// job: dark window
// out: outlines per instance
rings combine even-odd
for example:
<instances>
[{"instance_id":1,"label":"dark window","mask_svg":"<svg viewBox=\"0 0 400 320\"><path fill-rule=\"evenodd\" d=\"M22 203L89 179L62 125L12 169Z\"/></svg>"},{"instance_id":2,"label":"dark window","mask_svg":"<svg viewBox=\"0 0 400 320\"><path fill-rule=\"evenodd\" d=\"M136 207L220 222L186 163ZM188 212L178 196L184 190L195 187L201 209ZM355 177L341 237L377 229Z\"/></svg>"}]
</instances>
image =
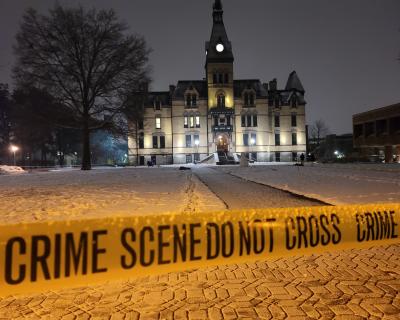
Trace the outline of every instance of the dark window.
<instances>
[{"instance_id":1,"label":"dark window","mask_svg":"<svg viewBox=\"0 0 400 320\"><path fill-rule=\"evenodd\" d=\"M292 152L292 161L295 162L297 161L297 153L296 152Z\"/></svg>"},{"instance_id":2,"label":"dark window","mask_svg":"<svg viewBox=\"0 0 400 320\"><path fill-rule=\"evenodd\" d=\"M152 161L153 165L156 165L157 164L157 160L156 162L157 158L154 154L152 157L151 155L151 163Z\"/></svg>"},{"instance_id":3,"label":"dark window","mask_svg":"<svg viewBox=\"0 0 400 320\"><path fill-rule=\"evenodd\" d=\"M194 156L194 160L195 162L199 162L200 160L200 154L199 153L195 153Z\"/></svg>"},{"instance_id":4,"label":"dark window","mask_svg":"<svg viewBox=\"0 0 400 320\"><path fill-rule=\"evenodd\" d=\"M139 130L143 130L144 128L144 122L145 121L142 120L138 121L138 128Z\"/></svg>"},{"instance_id":5,"label":"dark window","mask_svg":"<svg viewBox=\"0 0 400 320\"><path fill-rule=\"evenodd\" d=\"M153 136L153 148L158 148L158 137L157 136Z\"/></svg>"},{"instance_id":6,"label":"dark window","mask_svg":"<svg viewBox=\"0 0 400 320\"><path fill-rule=\"evenodd\" d=\"M279 108L280 104L280 102L279 98L276 98L275 101L275 107L278 108Z\"/></svg>"},{"instance_id":7,"label":"dark window","mask_svg":"<svg viewBox=\"0 0 400 320\"><path fill-rule=\"evenodd\" d=\"M225 106L225 96L222 94L220 94L217 99L217 103L218 107L224 108Z\"/></svg>"},{"instance_id":8,"label":"dark window","mask_svg":"<svg viewBox=\"0 0 400 320\"><path fill-rule=\"evenodd\" d=\"M249 138L248 134L243 134L243 142L244 146L248 146L249 144Z\"/></svg>"},{"instance_id":9,"label":"dark window","mask_svg":"<svg viewBox=\"0 0 400 320\"><path fill-rule=\"evenodd\" d=\"M160 148L163 149L165 148L165 136L160 136Z\"/></svg>"},{"instance_id":10,"label":"dark window","mask_svg":"<svg viewBox=\"0 0 400 320\"><path fill-rule=\"evenodd\" d=\"M197 96L196 95L192 95L192 106L197 106Z\"/></svg>"},{"instance_id":11,"label":"dark window","mask_svg":"<svg viewBox=\"0 0 400 320\"><path fill-rule=\"evenodd\" d=\"M390 121L390 133L395 133L400 131L400 117L394 117L396 118L392 118L388 121Z\"/></svg>"},{"instance_id":12,"label":"dark window","mask_svg":"<svg viewBox=\"0 0 400 320\"><path fill-rule=\"evenodd\" d=\"M139 159L139 165L142 166L144 165L145 161L145 157L144 156L140 156Z\"/></svg>"},{"instance_id":13,"label":"dark window","mask_svg":"<svg viewBox=\"0 0 400 320\"><path fill-rule=\"evenodd\" d=\"M246 116L242 115L241 118L241 125L242 127L246 127Z\"/></svg>"},{"instance_id":14,"label":"dark window","mask_svg":"<svg viewBox=\"0 0 400 320\"><path fill-rule=\"evenodd\" d=\"M219 74L219 83L222 84L223 82L223 74L221 74L223 73Z\"/></svg>"},{"instance_id":15,"label":"dark window","mask_svg":"<svg viewBox=\"0 0 400 320\"><path fill-rule=\"evenodd\" d=\"M186 98L186 106L189 107L191 106L191 95L187 95Z\"/></svg>"},{"instance_id":16,"label":"dark window","mask_svg":"<svg viewBox=\"0 0 400 320\"><path fill-rule=\"evenodd\" d=\"M365 135L366 137L374 134L375 133L375 129L374 127L375 123L373 122L369 122L365 124Z\"/></svg>"},{"instance_id":17,"label":"dark window","mask_svg":"<svg viewBox=\"0 0 400 320\"><path fill-rule=\"evenodd\" d=\"M252 107L255 103L254 102L254 94L250 94L249 97L249 103Z\"/></svg>"},{"instance_id":18,"label":"dark window","mask_svg":"<svg viewBox=\"0 0 400 320\"><path fill-rule=\"evenodd\" d=\"M355 138L361 137L363 134L363 125L361 124L356 124L354 127L354 132Z\"/></svg>"},{"instance_id":19,"label":"dark window","mask_svg":"<svg viewBox=\"0 0 400 320\"><path fill-rule=\"evenodd\" d=\"M297 107L297 97L293 96L295 97L293 97L291 103L292 101L292 107L295 108Z\"/></svg>"},{"instance_id":20,"label":"dark window","mask_svg":"<svg viewBox=\"0 0 400 320\"><path fill-rule=\"evenodd\" d=\"M292 133L292 145L297 145L297 133Z\"/></svg>"},{"instance_id":21,"label":"dark window","mask_svg":"<svg viewBox=\"0 0 400 320\"><path fill-rule=\"evenodd\" d=\"M257 161L257 152L253 152L252 154L251 152L251 160L256 161Z\"/></svg>"},{"instance_id":22,"label":"dark window","mask_svg":"<svg viewBox=\"0 0 400 320\"><path fill-rule=\"evenodd\" d=\"M376 130L377 136L383 135L382 134L387 132L387 120L385 119L381 120L377 120L376 123Z\"/></svg>"},{"instance_id":23,"label":"dark window","mask_svg":"<svg viewBox=\"0 0 400 320\"><path fill-rule=\"evenodd\" d=\"M227 126L230 126L231 124L231 117L230 116L226 116L227 122Z\"/></svg>"},{"instance_id":24,"label":"dark window","mask_svg":"<svg viewBox=\"0 0 400 320\"><path fill-rule=\"evenodd\" d=\"M229 83L229 75L227 74L225 74L225 83Z\"/></svg>"},{"instance_id":25,"label":"dark window","mask_svg":"<svg viewBox=\"0 0 400 320\"><path fill-rule=\"evenodd\" d=\"M275 160L276 162L280 162L281 160L281 156L280 152L276 152L275 155Z\"/></svg>"},{"instance_id":26,"label":"dark window","mask_svg":"<svg viewBox=\"0 0 400 320\"><path fill-rule=\"evenodd\" d=\"M187 164L192 163L192 155L190 154L191 155L186 155L186 162Z\"/></svg>"},{"instance_id":27,"label":"dark window","mask_svg":"<svg viewBox=\"0 0 400 320\"><path fill-rule=\"evenodd\" d=\"M291 116L291 126L293 127L297 127L297 115L293 114Z\"/></svg>"},{"instance_id":28,"label":"dark window","mask_svg":"<svg viewBox=\"0 0 400 320\"><path fill-rule=\"evenodd\" d=\"M140 133L139 138L139 149L144 149L144 133L142 133L144 132Z\"/></svg>"},{"instance_id":29,"label":"dark window","mask_svg":"<svg viewBox=\"0 0 400 320\"><path fill-rule=\"evenodd\" d=\"M156 110L161 110L161 101L157 100L155 102L155 106Z\"/></svg>"},{"instance_id":30,"label":"dark window","mask_svg":"<svg viewBox=\"0 0 400 320\"><path fill-rule=\"evenodd\" d=\"M215 72L213 75L213 82L215 85L218 81L217 80L217 75Z\"/></svg>"},{"instance_id":31,"label":"dark window","mask_svg":"<svg viewBox=\"0 0 400 320\"><path fill-rule=\"evenodd\" d=\"M215 116L214 119L214 125L217 126L219 125L219 120L218 116Z\"/></svg>"},{"instance_id":32,"label":"dark window","mask_svg":"<svg viewBox=\"0 0 400 320\"><path fill-rule=\"evenodd\" d=\"M186 135L186 147L191 147L192 146L191 135Z\"/></svg>"},{"instance_id":33,"label":"dark window","mask_svg":"<svg viewBox=\"0 0 400 320\"><path fill-rule=\"evenodd\" d=\"M275 144L276 146L280 146L280 135L281 134L277 133L275 135Z\"/></svg>"},{"instance_id":34,"label":"dark window","mask_svg":"<svg viewBox=\"0 0 400 320\"><path fill-rule=\"evenodd\" d=\"M258 126L258 122L257 115L253 115L253 127L257 127Z\"/></svg>"},{"instance_id":35,"label":"dark window","mask_svg":"<svg viewBox=\"0 0 400 320\"><path fill-rule=\"evenodd\" d=\"M249 94L246 92L244 95L244 105L247 106L249 105Z\"/></svg>"},{"instance_id":36,"label":"dark window","mask_svg":"<svg viewBox=\"0 0 400 320\"><path fill-rule=\"evenodd\" d=\"M275 115L274 120L275 127L278 127L279 129L280 125L280 117L279 115Z\"/></svg>"},{"instance_id":37,"label":"dark window","mask_svg":"<svg viewBox=\"0 0 400 320\"><path fill-rule=\"evenodd\" d=\"M247 117L247 127L251 127L252 125L251 121L252 117L253 116L249 115Z\"/></svg>"}]
</instances>

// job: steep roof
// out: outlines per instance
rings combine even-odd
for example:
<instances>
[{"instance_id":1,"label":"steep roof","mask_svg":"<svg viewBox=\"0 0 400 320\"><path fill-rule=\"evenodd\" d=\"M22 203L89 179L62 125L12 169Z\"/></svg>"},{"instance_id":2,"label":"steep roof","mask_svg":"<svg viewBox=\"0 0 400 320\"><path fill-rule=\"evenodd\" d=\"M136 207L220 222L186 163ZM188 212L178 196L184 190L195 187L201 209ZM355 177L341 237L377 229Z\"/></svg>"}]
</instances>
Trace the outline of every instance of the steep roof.
<instances>
[{"instance_id":1,"label":"steep roof","mask_svg":"<svg viewBox=\"0 0 400 320\"><path fill-rule=\"evenodd\" d=\"M296 72L297 71L293 71L289 76L285 89L285 90L289 91L292 90L296 90L300 92L305 92L304 88Z\"/></svg>"},{"instance_id":2,"label":"steep roof","mask_svg":"<svg viewBox=\"0 0 400 320\"><path fill-rule=\"evenodd\" d=\"M146 97L145 104L146 107L153 107L155 101L161 101L162 105L165 106L171 106L171 101L170 92L166 91L167 92L162 91L164 92L149 92Z\"/></svg>"},{"instance_id":3,"label":"steep roof","mask_svg":"<svg viewBox=\"0 0 400 320\"><path fill-rule=\"evenodd\" d=\"M207 98L208 96L207 82L204 80L185 80L183 81L178 81L176 88L173 95L173 98L184 98L184 94L186 90L195 89L199 94L199 98Z\"/></svg>"},{"instance_id":4,"label":"steep roof","mask_svg":"<svg viewBox=\"0 0 400 320\"><path fill-rule=\"evenodd\" d=\"M244 79L242 80L234 80L234 94L235 98L239 98L243 95L242 94L245 89L252 89L256 92L257 98L265 98L269 95L267 91L262 84L259 79Z\"/></svg>"}]
</instances>

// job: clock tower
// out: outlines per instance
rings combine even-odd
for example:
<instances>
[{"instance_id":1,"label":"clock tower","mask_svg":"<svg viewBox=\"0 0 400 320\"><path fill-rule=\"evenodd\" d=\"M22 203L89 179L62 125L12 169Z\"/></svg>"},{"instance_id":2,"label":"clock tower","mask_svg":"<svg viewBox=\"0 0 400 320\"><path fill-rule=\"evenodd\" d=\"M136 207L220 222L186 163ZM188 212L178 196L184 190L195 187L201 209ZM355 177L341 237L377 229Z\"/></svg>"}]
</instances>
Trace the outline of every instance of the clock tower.
<instances>
[{"instance_id":1,"label":"clock tower","mask_svg":"<svg viewBox=\"0 0 400 320\"><path fill-rule=\"evenodd\" d=\"M233 64L234 60L231 43L228 38L223 21L223 10L221 0L215 0L213 7L213 24L210 41L206 42L206 75L208 87L208 101L209 109L218 108L234 108L233 85Z\"/></svg>"},{"instance_id":2,"label":"clock tower","mask_svg":"<svg viewBox=\"0 0 400 320\"><path fill-rule=\"evenodd\" d=\"M208 139L210 143L210 147L222 154L232 152L233 138L232 133L234 129L234 102L233 79L233 64L234 60L231 43L228 38L223 20L223 9L221 0L215 0L213 7L213 24L210 41L206 42L205 48L206 52L206 66L205 64L208 93L208 122L211 129Z\"/></svg>"}]
</instances>

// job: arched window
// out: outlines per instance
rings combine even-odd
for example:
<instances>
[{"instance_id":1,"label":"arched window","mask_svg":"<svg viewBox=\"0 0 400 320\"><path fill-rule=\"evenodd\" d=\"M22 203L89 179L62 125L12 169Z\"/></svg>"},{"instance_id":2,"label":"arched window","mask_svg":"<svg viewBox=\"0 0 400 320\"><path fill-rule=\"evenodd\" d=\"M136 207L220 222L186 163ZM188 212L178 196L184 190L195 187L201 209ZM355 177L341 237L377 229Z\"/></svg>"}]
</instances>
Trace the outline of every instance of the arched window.
<instances>
[{"instance_id":1,"label":"arched window","mask_svg":"<svg viewBox=\"0 0 400 320\"><path fill-rule=\"evenodd\" d=\"M222 93L220 93L217 97L217 106L221 108L224 108L225 106L225 95Z\"/></svg>"},{"instance_id":2,"label":"arched window","mask_svg":"<svg viewBox=\"0 0 400 320\"><path fill-rule=\"evenodd\" d=\"M255 103L254 102L255 98L254 97L254 93L250 93L249 96L249 103L252 107Z\"/></svg>"}]
</instances>

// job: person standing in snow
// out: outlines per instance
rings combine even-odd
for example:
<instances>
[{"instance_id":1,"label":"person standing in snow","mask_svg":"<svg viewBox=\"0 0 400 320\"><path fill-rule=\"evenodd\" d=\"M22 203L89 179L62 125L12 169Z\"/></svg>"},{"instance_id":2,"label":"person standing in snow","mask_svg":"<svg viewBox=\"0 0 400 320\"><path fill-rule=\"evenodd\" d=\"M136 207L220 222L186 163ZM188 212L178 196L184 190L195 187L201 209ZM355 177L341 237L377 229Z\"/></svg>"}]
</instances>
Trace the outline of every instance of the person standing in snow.
<instances>
[{"instance_id":1,"label":"person standing in snow","mask_svg":"<svg viewBox=\"0 0 400 320\"><path fill-rule=\"evenodd\" d=\"M301 166L305 165L304 164L305 157L303 152L300 156Z\"/></svg>"}]
</instances>

